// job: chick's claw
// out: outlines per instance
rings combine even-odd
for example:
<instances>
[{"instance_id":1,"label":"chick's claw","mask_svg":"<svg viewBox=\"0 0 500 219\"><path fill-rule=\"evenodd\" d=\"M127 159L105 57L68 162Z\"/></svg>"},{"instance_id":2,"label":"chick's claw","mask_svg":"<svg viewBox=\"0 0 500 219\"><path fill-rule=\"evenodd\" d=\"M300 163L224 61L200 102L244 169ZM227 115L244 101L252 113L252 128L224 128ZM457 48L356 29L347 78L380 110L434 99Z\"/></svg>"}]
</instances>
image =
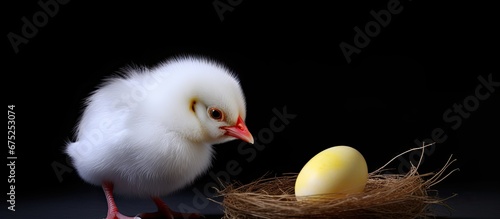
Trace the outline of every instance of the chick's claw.
<instances>
[{"instance_id":1,"label":"chick's claw","mask_svg":"<svg viewBox=\"0 0 500 219\"><path fill-rule=\"evenodd\" d=\"M144 219L171 219L182 218L187 219L204 218L204 216L196 213L182 213L171 210L168 206L168 205L163 202L164 201L157 197L154 197L153 200L155 203L158 209L158 211L153 213L143 213L138 215L139 218Z\"/></svg>"},{"instance_id":2,"label":"chick's claw","mask_svg":"<svg viewBox=\"0 0 500 219\"><path fill-rule=\"evenodd\" d=\"M154 213L143 213L137 216L136 218L143 219L187 219L194 219L205 218L204 216L199 214L193 213L187 213L171 212L171 214L168 214L166 215L161 212L156 212Z\"/></svg>"},{"instance_id":3,"label":"chick's claw","mask_svg":"<svg viewBox=\"0 0 500 219\"><path fill-rule=\"evenodd\" d=\"M123 215L120 213L117 212L113 214L107 214L109 215L105 218L102 219L140 219L142 218L135 216L137 217L130 217Z\"/></svg>"}]
</instances>

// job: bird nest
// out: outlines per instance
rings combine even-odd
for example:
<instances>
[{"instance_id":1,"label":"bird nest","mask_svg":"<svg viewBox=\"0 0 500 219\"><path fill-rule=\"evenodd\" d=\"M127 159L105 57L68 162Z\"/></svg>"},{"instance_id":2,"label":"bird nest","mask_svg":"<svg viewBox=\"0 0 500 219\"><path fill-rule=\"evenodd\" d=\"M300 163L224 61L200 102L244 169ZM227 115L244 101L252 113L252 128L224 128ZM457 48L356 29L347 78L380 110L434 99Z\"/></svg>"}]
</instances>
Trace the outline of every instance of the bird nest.
<instances>
[{"instance_id":1,"label":"bird nest","mask_svg":"<svg viewBox=\"0 0 500 219\"><path fill-rule=\"evenodd\" d=\"M436 173L419 174L417 170L422 160L422 155L417 166L412 165L408 173L404 174L382 174L386 166L400 156L408 152L421 149L423 154L424 148L430 145L425 145L418 148L411 149L398 155L376 171L369 173L368 181L363 192L340 197L334 194L309 196L305 199L297 200L294 193L295 181L298 174L286 174L282 176L269 177L265 176L248 184L234 183L223 186L219 193L223 198L223 202L217 202L224 207L224 219L242 218L362 218L416 218L432 215L428 206L436 204L446 206L444 202L447 198L439 198L436 190L430 190L431 187L439 183L457 169L445 174L446 170L455 160L451 160L451 156L443 167Z\"/></svg>"}]
</instances>

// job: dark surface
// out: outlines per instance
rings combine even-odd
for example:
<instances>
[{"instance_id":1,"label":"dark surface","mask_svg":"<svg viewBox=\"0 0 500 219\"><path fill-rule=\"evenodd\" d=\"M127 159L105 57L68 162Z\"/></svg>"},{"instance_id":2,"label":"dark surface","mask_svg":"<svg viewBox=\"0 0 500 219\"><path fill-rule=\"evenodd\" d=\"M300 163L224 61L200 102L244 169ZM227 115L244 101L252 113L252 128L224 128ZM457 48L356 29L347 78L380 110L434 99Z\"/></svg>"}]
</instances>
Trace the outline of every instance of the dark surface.
<instances>
[{"instance_id":1,"label":"dark surface","mask_svg":"<svg viewBox=\"0 0 500 219\"><path fill-rule=\"evenodd\" d=\"M33 196L28 200L23 200L19 205L19 209L12 218L105 218L106 212L106 203L102 192L99 188L86 186L63 190L47 192ZM449 198L445 203L448 207L437 205L431 205L430 208L437 218L498 218L500 211L498 207L500 203L500 190L497 183L489 183L458 185L451 185L444 187L439 187L440 196L444 198ZM221 218L223 214L223 207L214 201L221 201L221 198L213 197L213 201L206 201L204 196L199 196L195 189L202 190L203 184L181 191L164 198L165 202L174 210L184 212L195 212L203 214L207 219L212 218ZM154 212L156 209L152 201L148 200L117 197L116 201L123 214L131 216L135 215L141 212Z\"/></svg>"},{"instance_id":2,"label":"dark surface","mask_svg":"<svg viewBox=\"0 0 500 219\"><path fill-rule=\"evenodd\" d=\"M73 130L81 111L82 101L102 80L122 67L133 63L150 66L166 58L181 54L207 55L227 64L239 77L247 99L247 125L258 143L253 146L236 141L214 147L217 155L209 172L195 182L198 190L188 189L164 198L174 209L181 203L207 214L221 214L218 205L199 198L213 195L214 180L250 182L267 173L277 174L296 172L314 155L327 147L344 144L357 148L365 157L371 172L401 152L420 145L421 141L434 137L439 143L426 153L420 172L432 172L440 169L451 155L458 160L449 169L461 169L437 185L443 195L458 193L448 202L455 210L450 214L445 211L439 215L454 218L500 218L499 207L498 154L494 151L500 144L499 134L500 86L496 85L485 88L480 81L490 79L499 84L498 59L497 8L489 3L441 3L417 1L400 1L399 13L391 15L391 20L356 54L352 54L348 63L339 46L342 42L354 45L356 27L362 29L376 19L369 12L383 13L389 1L350 1L325 4L254 1L230 1L235 5L220 18L211 1L185 1L175 4L71 1L52 10L54 15L44 22L42 16L35 35L26 38L27 43L19 45L17 54L9 40L9 34L23 35L24 17L31 19L42 10L36 1L7 1L2 7L4 91L7 105L16 104L16 149L15 184L5 185L2 192L9 193L11 185L15 186L16 213L6 210L10 203L3 201L0 218L102 218L106 211L105 200L100 189L83 183L62 152L66 141L73 138ZM119 199L119 208L129 214L155 210L150 200ZM416 154L408 154L390 164L394 172L406 172L409 160L416 160ZM277 116L285 111L297 116L284 121ZM285 128L272 131L273 125ZM11 174L7 166L6 179Z\"/></svg>"}]
</instances>

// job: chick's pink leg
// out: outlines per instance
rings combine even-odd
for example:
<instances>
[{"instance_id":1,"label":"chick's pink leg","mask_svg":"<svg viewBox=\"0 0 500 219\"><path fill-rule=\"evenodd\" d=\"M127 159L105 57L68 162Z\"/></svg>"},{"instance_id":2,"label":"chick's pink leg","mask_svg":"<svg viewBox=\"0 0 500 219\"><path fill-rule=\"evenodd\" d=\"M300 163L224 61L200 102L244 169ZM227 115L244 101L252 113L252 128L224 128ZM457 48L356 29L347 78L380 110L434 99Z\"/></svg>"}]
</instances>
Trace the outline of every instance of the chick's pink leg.
<instances>
[{"instance_id":1,"label":"chick's pink leg","mask_svg":"<svg viewBox=\"0 0 500 219\"><path fill-rule=\"evenodd\" d=\"M194 213L184 213L176 212L172 210L168 207L166 203L165 203L158 197L154 197L152 198L156 205L158 209L158 211L153 213L143 213L138 216L142 219L165 219L184 218L199 218L202 216L201 215Z\"/></svg>"},{"instance_id":2,"label":"chick's pink leg","mask_svg":"<svg viewBox=\"0 0 500 219\"><path fill-rule=\"evenodd\" d=\"M134 217L131 217L125 216L118 212L118 209L114 200L113 195L113 184L109 182L104 182L102 186L105 194L108 206L108 211L106 219L134 219Z\"/></svg>"}]
</instances>

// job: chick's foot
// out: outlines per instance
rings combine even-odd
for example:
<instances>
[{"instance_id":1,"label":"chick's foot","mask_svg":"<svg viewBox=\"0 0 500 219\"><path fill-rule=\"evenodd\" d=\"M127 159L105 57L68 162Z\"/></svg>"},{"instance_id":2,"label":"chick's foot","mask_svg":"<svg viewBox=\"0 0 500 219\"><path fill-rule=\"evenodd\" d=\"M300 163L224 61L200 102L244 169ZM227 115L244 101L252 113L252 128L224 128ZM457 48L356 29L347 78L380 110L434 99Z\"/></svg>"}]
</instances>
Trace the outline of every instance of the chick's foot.
<instances>
[{"instance_id":1,"label":"chick's foot","mask_svg":"<svg viewBox=\"0 0 500 219\"><path fill-rule=\"evenodd\" d=\"M144 213L137 215L142 219L175 219L179 218L190 219L204 218L204 216L196 213L182 213L171 210L160 198L154 196L153 200L155 203L158 209L158 211L153 213Z\"/></svg>"}]
</instances>

